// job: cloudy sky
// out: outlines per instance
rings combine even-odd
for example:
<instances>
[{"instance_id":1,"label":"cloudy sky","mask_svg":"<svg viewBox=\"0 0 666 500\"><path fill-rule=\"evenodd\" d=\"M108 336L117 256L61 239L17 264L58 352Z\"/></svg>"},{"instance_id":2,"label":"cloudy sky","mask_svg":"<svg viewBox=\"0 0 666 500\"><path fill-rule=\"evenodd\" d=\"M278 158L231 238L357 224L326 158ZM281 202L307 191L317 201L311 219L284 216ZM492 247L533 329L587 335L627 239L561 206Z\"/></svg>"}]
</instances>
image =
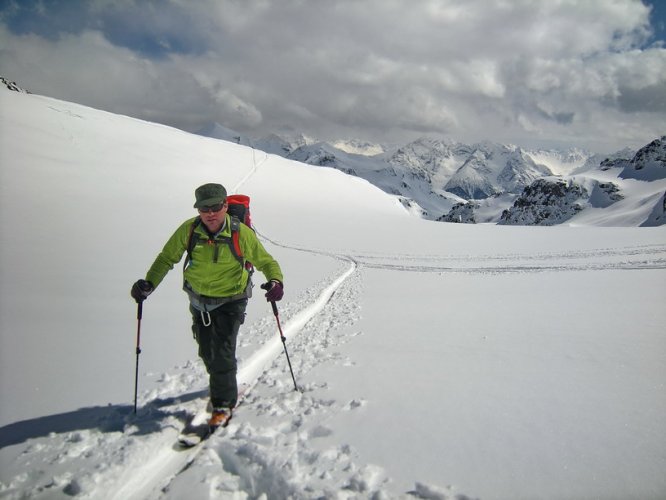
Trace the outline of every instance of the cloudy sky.
<instances>
[{"instance_id":1,"label":"cloudy sky","mask_svg":"<svg viewBox=\"0 0 666 500\"><path fill-rule=\"evenodd\" d=\"M256 137L272 132L297 131L323 139L349 138L403 144L423 135L469 142L484 140L512 143L527 147L582 147L597 152L611 152L627 146L638 147L666 133L666 6L639 0L0 0L0 74L33 92L195 131L213 122Z\"/></svg>"}]
</instances>

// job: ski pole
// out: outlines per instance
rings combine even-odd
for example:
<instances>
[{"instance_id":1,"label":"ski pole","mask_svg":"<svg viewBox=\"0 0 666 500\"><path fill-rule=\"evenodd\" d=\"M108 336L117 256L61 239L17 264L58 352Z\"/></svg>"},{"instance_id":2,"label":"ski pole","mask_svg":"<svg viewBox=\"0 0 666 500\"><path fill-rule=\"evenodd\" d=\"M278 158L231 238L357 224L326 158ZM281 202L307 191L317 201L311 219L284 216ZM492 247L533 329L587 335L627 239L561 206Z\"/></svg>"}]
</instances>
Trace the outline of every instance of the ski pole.
<instances>
[{"instance_id":1,"label":"ski pole","mask_svg":"<svg viewBox=\"0 0 666 500\"><path fill-rule=\"evenodd\" d=\"M283 333L282 328L280 322L278 310L275 301L271 301L272 308L275 316L281 340L282 341L284 350L287 360L294 386L295 391L299 391L294 374L290 360L286 344L286 339Z\"/></svg>"},{"instance_id":2,"label":"ski pole","mask_svg":"<svg viewBox=\"0 0 666 500\"><path fill-rule=\"evenodd\" d=\"M136 366L135 375L134 398L134 414L138 413L137 412L137 403L138 385L139 363L139 356L141 352L140 343L141 320L142 318L142 307L143 301L138 301L137 312L137 326L136 349Z\"/></svg>"}]
</instances>

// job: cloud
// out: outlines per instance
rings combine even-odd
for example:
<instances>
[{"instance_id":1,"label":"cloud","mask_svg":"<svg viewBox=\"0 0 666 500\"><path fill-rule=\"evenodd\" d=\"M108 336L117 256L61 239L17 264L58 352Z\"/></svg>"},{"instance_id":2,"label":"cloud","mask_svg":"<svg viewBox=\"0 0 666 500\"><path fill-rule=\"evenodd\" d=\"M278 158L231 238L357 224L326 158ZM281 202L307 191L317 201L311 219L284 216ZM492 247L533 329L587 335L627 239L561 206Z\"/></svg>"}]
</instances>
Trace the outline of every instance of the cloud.
<instances>
[{"instance_id":1,"label":"cloud","mask_svg":"<svg viewBox=\"0 0 666 500\"><path fill-rule=\"evenodd\" d=\"M658 113L666 115L666 83L660 82L659 84L643 87L638 89L629 87L620 89L620 95L618 99L621 110L627 113L644 112Z\"/></svg>"},{"instance_id":2,"label":"cloud","mask_svg":"<svg viewBox=\"0 0 666 500\"><path fill-rule=\"evenodd\" d=\"M264 134L286 127L327 138L355 136L367 140L406 141L423 134L446 135L462 140L496 140L535 144L573 141L572 145L598 147L638 145L662 134L666 118L662 91L666 85L666 50L652 40L648 7L636 0L590 0L585 2L513 0L424 1L378 0L283 1L253 0L135 0L47 1L25 0L8 4L0 12L0 72L34 91L191 130L215 121L245 133Z\"/></svg>"}]
</instances>

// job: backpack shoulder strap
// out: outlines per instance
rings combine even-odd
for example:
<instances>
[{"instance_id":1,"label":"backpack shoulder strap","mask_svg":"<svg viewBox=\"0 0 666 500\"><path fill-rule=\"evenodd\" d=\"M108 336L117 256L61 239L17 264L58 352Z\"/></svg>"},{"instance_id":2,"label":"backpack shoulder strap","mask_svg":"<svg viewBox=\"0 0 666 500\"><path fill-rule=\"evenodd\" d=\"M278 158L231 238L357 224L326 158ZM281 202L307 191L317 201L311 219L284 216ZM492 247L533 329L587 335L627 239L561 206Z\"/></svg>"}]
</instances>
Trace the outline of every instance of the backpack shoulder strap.
<instances>
[{"instance_id":1,"label":"backpack shoulder strap","mask_svg":"<svg viewBox=\"0 0 666 500\"><path fill-rule=\"evenodd\" d=\"M198 240L198 236L195 231L196 227L201 223L201 217L196 217L191 224L189 230L187 243L186 250L186 255L183 267L183 270L185 270L190 262L193 250Z\"/></svg>"},{"instance_id":2,"label":"backpack shoulder strap","mask_svg":"<svg viewBox=\"0 0 666 500\"><path fill-rule=\"evenodd\" d=\"M255 270L253 264L244 257L240 243L240 228L243 223L236 217L232 217L231 227L232 237L230 247L232 252L236 258L251 276ZM254 229L246 224L244 225L251 230L254 231Z\"/></svg>"},{"instance_id":3,"label":"backpack shoulder strap","mask_svg":"<svg viewBox=\"0 0 666 500\"><path fill-rule=\"evenodd\" d=\"M231 220L230 230L232 235L230 247L234 255L240 262L244 264L243 254L240 245L240 240L239 236L240 232L240 226L241 222L237 217L233 216Z\"/></svg>"}]
</instances>

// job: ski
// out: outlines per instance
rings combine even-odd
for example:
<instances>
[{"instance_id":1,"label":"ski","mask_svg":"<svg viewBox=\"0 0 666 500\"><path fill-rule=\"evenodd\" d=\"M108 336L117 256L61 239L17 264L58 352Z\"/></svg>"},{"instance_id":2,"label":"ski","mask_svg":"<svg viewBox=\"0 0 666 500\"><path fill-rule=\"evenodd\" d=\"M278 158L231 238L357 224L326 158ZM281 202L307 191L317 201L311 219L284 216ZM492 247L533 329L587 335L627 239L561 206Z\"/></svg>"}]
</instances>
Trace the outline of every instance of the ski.
<instances>
[{"instance_id":1,"label":"ski","mask_svg":"<svg viewBox=\"0 0 666 500\"><path fill-rule=\"evenodd\" d=\"M211 434L210 429L206 426L199 426L200 428L183 429L183 431L179 435L177 444L179 448L183 449L187 449L195 446L199 444L204 440Z\"/></svg>"},{"instance_id":2,"label":"ski","mask_svg":"<svg viewBox=\"0 0 666 500\"><path fill-rule=\"evenodd\" d=\"M184 449L191 448L199 444L210 437L218 428L227 426L232 417L230 414L227 419L218 426L212 427L206 421L195 423L195 422L200 419L198 414L193 416L180 433L178 437L178 446Z\"/></svg>"}]
</instances>

